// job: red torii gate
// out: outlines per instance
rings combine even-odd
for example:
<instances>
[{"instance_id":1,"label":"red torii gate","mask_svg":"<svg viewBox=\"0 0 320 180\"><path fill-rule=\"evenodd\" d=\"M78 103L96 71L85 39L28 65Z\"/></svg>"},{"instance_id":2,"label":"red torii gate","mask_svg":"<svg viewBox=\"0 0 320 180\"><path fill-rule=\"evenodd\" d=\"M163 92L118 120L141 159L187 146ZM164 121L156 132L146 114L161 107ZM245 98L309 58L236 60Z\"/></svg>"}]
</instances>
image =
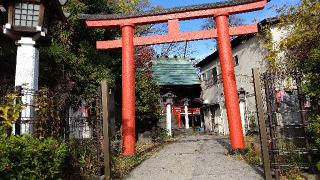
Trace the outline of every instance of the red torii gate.
<instances>
[{"instance_id":1,"label":"red torii gate","mask_svg":"<svg viewBox=\"0 0 320 180\"><path fill-rule=\"evenodd\" d=\"M263 9L268 0L235 0L208 4L163 10L156 12L146 12L130 15L82 15L82 19L86 19L86 26L93 28L115 28L120 27L122 31L122 40L97 41L96 45L98 49L107 49L122 48L122 117L123 155L132 156L135 152L135 69L134 46L138 46L167 43L195 40L217 38L218 44L218 48L221 66L225 98L229 127L231 144L233 149L242 149L245 147L241 122L236 82L233 61L231 45L230 40L230 36L241 35L255 33L258 31L257 25L243 25L235 27L229 27L228 19L229 15L247 12L256 10ZM179 20L186 20L203 18L214 17L216 24L216 29L188 32L181 32L179 26ZM138 37L134 37L135 26L140 25L152 24L168 22L168 34L164 35L158 35Z\"/></svg>"}]
</instances>

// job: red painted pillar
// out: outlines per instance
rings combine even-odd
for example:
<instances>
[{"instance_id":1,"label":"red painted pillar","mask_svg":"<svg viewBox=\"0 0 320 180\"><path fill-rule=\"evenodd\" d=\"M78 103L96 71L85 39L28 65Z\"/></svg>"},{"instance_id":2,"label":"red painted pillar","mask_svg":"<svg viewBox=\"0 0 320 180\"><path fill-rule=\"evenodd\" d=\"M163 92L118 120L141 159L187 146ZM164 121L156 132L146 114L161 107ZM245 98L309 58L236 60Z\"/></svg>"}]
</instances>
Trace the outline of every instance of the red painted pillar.
<instances>
[{"instance_id":1,"label":"red painted pillar","mask_svg":"<svg viewBox=\"0 0 320 180\"><path fill-rule=\"evenodd\" d=\"M175 111L175 116L178 124L178 128L182 128L181 121L181 115L180 112L181 114L180 110L181 112L180 108L177 108L176 106Z\"/></svg>"},{"instance_id":2,"label":"red painted pillar","mask_svg":"<svg viewBox=\"0 0 320 180\"><path fill-rule=\"evenodd\" d=\"M123 155L128 156L133 156L135 153L135 68L134 49L134 45L133 41L135 28L133 24L128 24L121 26L122 32L122 137L123 145L122 149Z\"/></svg>"},{"instance_id":3,"label":"red painted pillar","mask_svg":"<svg viewBox=\"0 0 320 180\"><path fill-rule=\"evenodd\" d=\"M173 107L173 113L176 120L177 125L178 124L178 120L177 115L178 117L176 107Z\"/></svg>"},{"instance_id":4,"label":"red painted pillar","mask_svg":"<svg viewBox=\"0 0 320 180\"><path fill-rule=\"evenodd\" d=\"M181 113L179 110L177 113L178 124L178 128L182 128L181 119Z\"/></svg>"},{"instance_id":5,"label":"red painted pillar","mask_svg":"<svg viewBox=\"0 0 320 180\"><path fill-rule=\"evenodd\" d=\"M220 14L222 15L215 16L215 20L217 28L218 38L217 37L218 43L218 48L221 67L224 90L225 102L227 112L229 127L230 136L231 144L233 149L242 149L245 147L240 115L240 111L239 104L237 89L234 67L230 37L229 31L228 14Z\"/></svg>"}]
</instances>

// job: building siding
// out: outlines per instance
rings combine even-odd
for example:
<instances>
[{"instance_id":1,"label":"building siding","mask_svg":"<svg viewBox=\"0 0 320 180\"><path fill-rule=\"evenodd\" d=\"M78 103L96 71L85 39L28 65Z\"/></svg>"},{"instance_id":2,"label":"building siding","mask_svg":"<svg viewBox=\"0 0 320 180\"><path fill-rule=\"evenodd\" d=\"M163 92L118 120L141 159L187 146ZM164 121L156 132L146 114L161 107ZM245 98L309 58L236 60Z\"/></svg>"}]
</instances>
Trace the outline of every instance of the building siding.
<instances>
[{"instance_id":1,"label":"building siding","mask_svg":"<svg viewBox=\"0 0 320 180\"><path fill-rule=\"evenodd\" d=\"M265 67L264 59L266 52L261 45L257 36L253 36L248 39L244 40L241 44L233 48L233 57L237 56L239 65L235 66L235 71L238 89L243 88L246 92L245 111L245 118L243 128L249 130L250 120L255 114L256 108L255 104L254 89L252 75L252 68L258 68ZM202 97L204 101L207 106L204 113L204 119L207 132L208 131L212 131L217 133L223 135L229 134L226 110L225 108L223 92L223 86L220 74L221 74L221 70L219 60L219 58L215 58L209 63L200 68L200 73L203 78L203 74L206 73L210 74L213 68L217 68L217 72L219 79L217 84L210 84L208 78L206 80L202 79L201 83L202 91Z\"/></svg>"},{"instance_id":2,"label":"building siding","mask_svg":"<svg viewBox=\"0 0 320 180\"><path fill-rule=\"evenodd\" d=\"M265 71L268 63L264 60L267 52L262 45L257 35L254 35L242 41L232 48L233 55L238 57L238 64L235 68L235 72L238 90L242 88L244 89L246 93L245 97L244 120L242 120L244 132L245 133L249 130L256 130L250 128L250 125L257 125L256 108L253 79L252 74L252 68L259 68L261 72ZM204 102L204 122L206 131L215 132L222 135L226 135L229 134L228 125L228 121L224 100L223 86L220 74L221 74L221 70L218 56L209 62L200 66L201 84L202 91L201 96ZM277 28L271 27L270 30L275 49L279 45L279 41L288 34L288 32ZM210 79L210 73L213 68L216 68L219 79L217 83L213 83L212 79ZM203 79L205 73L209 77ZM281 53L277 56L281 59Z\"/></svg>"}]
</instances>

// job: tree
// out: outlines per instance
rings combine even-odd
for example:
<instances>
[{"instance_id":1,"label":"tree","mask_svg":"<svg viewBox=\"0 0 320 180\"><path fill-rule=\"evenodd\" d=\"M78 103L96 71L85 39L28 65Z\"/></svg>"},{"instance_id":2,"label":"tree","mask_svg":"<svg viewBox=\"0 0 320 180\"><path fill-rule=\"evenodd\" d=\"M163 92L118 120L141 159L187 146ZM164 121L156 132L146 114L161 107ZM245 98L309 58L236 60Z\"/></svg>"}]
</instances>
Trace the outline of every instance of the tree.
<instances>
[{"instance_id":1,"label":"tree","mask_svg":"<svg viewBox=\"0 0 320 180\"><path fill-rule=\"evenodd\" d=\"M107 0L107 2L109 5L109 7L112 7L114 13L130 14L139 12L147 10L152 10L153 7L151 7L149 0Z\"/></svg>"},{"instance_id":2,"label":"tree","mask_svg":"<svg viewBox=\"0 0 320 180\"><path fill-rule=\"evenodd\" d=\"M136 64L137 68L139 68L144 71L149 72L152 65L151 60L155 57L156 53L154 49L152 47L148 46L144 46L142 47L136 48Z\"/></svg>"},{"instance_id":3,"label":"tree","mask_svg":"<svg viewBox=\"0 0 320 180\"><path fill-rule=\"evenodd\" d=\"M287 36L281 40L278 47L274 48L272 41L270 41L270 30L266 29L267 39L265 46L269 52L268 54L267 59L273 71L285 73L291 72L297 68L303 72L305 81L304 86L304 92L311 96L320 96L319 86L319 59L320 43L318 40L320 37L319 26L320 28L320 3L312 0L303 0L298 7L288 7L286 6L278 10L280 15L279 22L276 27L284 31L289 32ZM281 57L277 56L282 53Z\"/></svg>"},{"instance_id":4,"label":"tree","mask_svg":"<svg viewBox=\"0 0 320 180\"><path fill-rule=\"evenodd\" d=\"M155 53L154 49L149 46L145 46L143 47L136 47L136 58L135 56L137 70L136 71L136 129L138 133L143 132L147 130L151 130L151 126L152 127L156 125L160 117L160 92L159 88L154 81L151 76L151 60L155 57ZM109 0L116 12L127 14L135 13L147 10L152 11L156 11L160 7L151 7L148 0L125 0L115 1ZM159 30L152 25L146 25L144 26L138 26L136 29L136 36L157 33ZM120 78L119 80L115 82L121 82ZM121 70L117 71L121 73ZM120 91L120 87L119 85L119 93ZM119 95L119 101L121 96ZM119 73L119 77L121 77Z\"/></svg>"},{"instance_id":5,"label":"tree","mask_svg":"<svg viewBox=\"0 0 320 180\"><path fill-rule=\"evenodd\" d=\"M1 63L0 70L0 82L1 82L0 86L0 90L4 89L7 85L12 84L14 81L15 63L16 53L16 49L17 49L14 43L14 41L4 36L2 32L3 31L2 26L0 28L1 33L0 34L0 59ZM3 25L6 23L7 15L6 13L0 13L0 25Z\"/></svg>"},{"instance_id":6,"label":"tree","mask_svg":"<svg viewBox=\"0 0 320 180\"><path fill-rule=\"evenodd\" d=\"M320 147L320 111L318 103L320 95L320 41L319 43L320 33L319 29L320 25L320 2L312 0L302 0L298 7L292 7L286 6L278 10L280 17L280 22L276 27L287 32L288 32L287 36L281 40L278 47L274 48L272 41L270 41L270 36L264 42L268 52L267 59L269 63L271 71L281 74L286 74L296 70L302 71L303 79L302 92L311 97L312 108L310 114L310 116L314 123L309 126L310 131L313 132L316 139L315 143ZM265 31L266 35L270 35L269 29ZM320 170L320 161L317 165Z\"/></svg>"},{"instance_id":7,"label":"tree","mask_svg":"<svg viewBox=\"0 0 320 180\"><path fill-rule=\"evenodd\" d=\"M63 10L71 14L65 22L53 21L49 29L49 35L51 40L49 46L40 45L40 70L39 85L41 89L48 89L52 95L60 96L57 98L52 98L54 102L50 102L54 108L61 110L71 106L76 106L80 99L91 99L96 93L102 79L106 79L113 90L114 88L116 105L120 110L121 104L121 50L97 51L95 45L95 41L101 39L114 39L120 35L120 30L89 29L85 25L84 21L79 19L79 14L96 14L129 13L133 13L152 8L147 0L116 1L108 0L69 0ZM16 49L13 41L9 41L2 35L0 35L0 56L2 64L0 69L6 70L4 73L0 72L0 79L11 79L11 83L13 84L15 64ZM138 28L138 33L146 33L150 31L150 27ZM158 111L155 109L150 109L144 113L153 113ZM147 96L147 94L137 92L137 100L141 94ZM147 59L139 58L136 61L147 61ZM141 78L137 77L137 84L139 84ZM137 108L146 105L140 103ZM4 77L9 75L8 70L10 70L10 77ZM146 99L150 99L149 97L140 97ZM4 18L1 14L0 21ZM141 119L138 115L136 119Z\"/></svg>"},{"instance_id":8,"label":"tree","mask_svg":"<svg viewBox=\"0 0 320 180\"><path fill-rule=\"evenodd\" d=\"M229 24L232 26L240 25L243 24L244 20L244 19L236 15L231 15L229 18ZM202 26L202 29L209 29L216 28L216 27L215 23L214 18L207 18L205 22Z\"/></svg>"},{"instance_id":9,"label":"tree","mask_svg":"<svg viewBox=\"0 0 320 180\"><path fill-rule=\"evenodd\" d=\"M164 57L176 56L184 59L188 57L191 57L194 52L192 49L192 42L188 41L184 41L186 42L171 43L163 44L159 45L159 56Z\"/></svg>"},{"instance_id":10,"label":"tree","mask_svg":"<svg viewBox=\"0 0 320 180\"><path fill-rule=\"evenodd\" d=\"M160 90L153 78L151 76L147 76L145 71L142 71L138 70L136 74L136 111L137 121L136 119L137 132L143 132L147 130L149 131L154 127L157 125L158 121L160 118L161 109L160 102Z\"/></svg>"},{"instance_id":11,"label":"tree","mask_svg":"<svg viewBox=\"0 0 320 180\"><path fill-rule=\"evenodd\" d=\"M139 133L152 130L152 127L156 126L160 117L161 110L160 101L160 89L157 85L151 74L152 74L152 60L155 56L155 50L151 47L146 46L144 47L136 48L136 65L137 69L136 74L136 114L137 118L136 122L137 132Z\"/></svg>"},{"instance_id":12,"label":"tree","mask_svg":"<svg viewBox=\"0 0 320 180\"><path fill-rule=\"evenodd\" d=\"M192 42L188 41L184 41L186 42L172 43L164 44L160 45L159 52L160 53L159 55L163 57L168 56L177 56L181 58L191 57L194 52L192 49ZM243 23L244 19L243 19L240 17L235 15L231 15L229 19L229 22L231 26L239 25ZM204 29L210 29L215 28L215 22L213 18L207 18L201 28ZM159 32L163 33L167 33L167 27L166 25L159 27Z\"/></svg>"}]
</instances>

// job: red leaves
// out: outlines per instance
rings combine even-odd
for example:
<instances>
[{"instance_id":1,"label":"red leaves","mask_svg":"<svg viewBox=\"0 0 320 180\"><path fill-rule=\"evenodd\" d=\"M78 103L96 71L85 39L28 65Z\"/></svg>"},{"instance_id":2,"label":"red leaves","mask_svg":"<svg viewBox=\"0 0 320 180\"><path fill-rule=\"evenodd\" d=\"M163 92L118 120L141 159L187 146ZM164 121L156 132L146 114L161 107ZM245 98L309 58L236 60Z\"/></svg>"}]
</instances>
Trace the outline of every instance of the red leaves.
<instances>
[{"instance_id":1,"label":"red leaves","mask_svg":"<svg viewBox=\"0 0 320 180\"><path fill-rule=\"evenodd\" d=\"M142 47L138 49L136 55L136 67L138 68L145 69L147 72L150 69L152 64L151 61L155 56L155 52L153 48L149 47Z\"/></svg>"}]
</instances>

